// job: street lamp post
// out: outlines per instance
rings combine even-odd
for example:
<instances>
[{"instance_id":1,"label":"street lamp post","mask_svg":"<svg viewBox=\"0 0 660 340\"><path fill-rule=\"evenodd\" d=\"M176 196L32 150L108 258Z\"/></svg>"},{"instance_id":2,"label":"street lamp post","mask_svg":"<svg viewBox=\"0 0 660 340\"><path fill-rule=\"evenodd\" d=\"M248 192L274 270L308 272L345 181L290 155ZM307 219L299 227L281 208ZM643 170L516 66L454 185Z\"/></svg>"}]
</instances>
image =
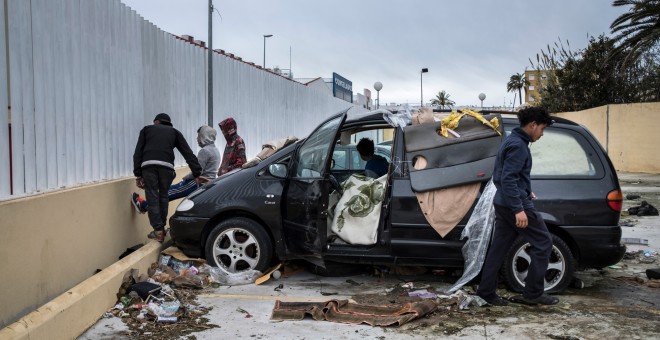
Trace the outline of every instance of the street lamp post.
<instances>
[{"instance_id":1,"label":"street lamp post","mask_svg":"<svg viewBox=\"0 0 660 340\"><path fill-rule=\"evenodd\" d=\"M423 73L427 73L428 72L428 68L422 68L420 74L420 96L421 98L420 103L420 107L423 107L423 80L422 82L423 77Z\"/></svg>"},{"instance_id":2,"label":"street lamp post","mask_svg":"<svg viewBox=\"0 0 660 340\"><path fill-rule=\"evenodd\" d=\"M265 70L266 51L266 38L269 38L273 36L272 34L267 34L269 35L263 35L264 42L263 59L263 67Z\"/></svg>"},{"instance_id":3,"label":"street lamp post","mask_svg":"<svg viewBox=\"0 0 660 340\"><path fill-rule=\"evenodd\" d=\"M381 82L377 81L378 82L374 83L374 88L377 92L376 107L376 109L379 109L379 92L382 88L383 86Z\"/></svg>"},{"instance_id":4,"label":"street lamp post","mask_svg":"<svg viewBox=\"0 0 660 340\"><path fill-rule=\"evenodd\" d=\"M208 83L208 99L207 110L208 108L207 116L209 126L213 126L213 86L212 49L213 51L212 42L212 24L213 4L212 0L209 0L208 28L208 49L207 53L208 63L208 73L207 77Z\"/></svg>"}]
</instances>

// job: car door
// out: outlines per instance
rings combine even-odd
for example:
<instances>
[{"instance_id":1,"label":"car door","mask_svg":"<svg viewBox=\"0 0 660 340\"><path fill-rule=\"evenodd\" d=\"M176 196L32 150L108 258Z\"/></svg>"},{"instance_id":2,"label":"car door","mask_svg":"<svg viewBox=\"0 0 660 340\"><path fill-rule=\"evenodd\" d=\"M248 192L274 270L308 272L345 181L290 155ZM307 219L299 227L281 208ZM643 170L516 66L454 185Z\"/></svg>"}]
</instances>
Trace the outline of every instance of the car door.
<instances>
[{"instance_id":1,"label":"car door","mask_svg":"<svg viewBox=\"0 0 660 340\"><path fill-rule=\"evenodd\" d=\"M329 170L331 160L330 153L337 138L339 129L346 118L346 114L342 113L335 116L322 123L300 146L297 150L290 166L289 179L285 193L283 220L283 229L285 245L289 254L302 257L317 264L322 264L320 256L326 246L327 228L327 214L330 185L328 168Z\"/></svg>"}]
</instances>

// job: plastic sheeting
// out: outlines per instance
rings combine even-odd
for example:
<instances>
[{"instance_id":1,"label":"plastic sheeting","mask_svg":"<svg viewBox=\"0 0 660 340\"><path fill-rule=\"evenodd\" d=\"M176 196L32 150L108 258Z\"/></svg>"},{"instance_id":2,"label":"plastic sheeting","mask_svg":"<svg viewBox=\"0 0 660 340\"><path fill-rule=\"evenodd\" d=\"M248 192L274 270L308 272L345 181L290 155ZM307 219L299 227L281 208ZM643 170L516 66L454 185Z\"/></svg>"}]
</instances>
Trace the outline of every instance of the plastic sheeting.
<instances>
[{"instance_id":1,"label":"plastic sheeting","mask_svg":"<svg viewBox=\"0 0 660 340\"><path fill-rule=\"evenodd\" d=\"M464 269L462 277L447 291L447 294L452 294L478 275L485 261L486 254L490 241L495 219L493 199L496 192L496 188L491 179L486 186L468 221L468 222L461 235L461 239L468 238L462 249L463 257L465 261Z\"/></svg>"},{"instance_id":2,"label":"plastic sheeting","mask_svg":"<svg viewBox=\"0 0 660 340\"><path fill-rule=\"evenodd\" d=\"M406 104L403 109L398 111L397 113L387 112L383 114L383 119L390 125L394 127L400 127L402 128L411 124L412 120L412 114L408 105Z\"/></svg>"}]
</instances>

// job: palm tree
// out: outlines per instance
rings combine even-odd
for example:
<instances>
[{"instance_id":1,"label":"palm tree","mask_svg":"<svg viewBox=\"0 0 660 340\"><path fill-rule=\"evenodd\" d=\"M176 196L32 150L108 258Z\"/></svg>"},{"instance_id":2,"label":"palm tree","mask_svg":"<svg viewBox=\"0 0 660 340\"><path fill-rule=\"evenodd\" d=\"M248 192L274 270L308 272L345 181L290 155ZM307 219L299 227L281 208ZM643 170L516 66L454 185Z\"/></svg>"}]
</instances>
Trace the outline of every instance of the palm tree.
<instances>
[{"instance_id":1,"label":"palm tree","mask_svg":"<svg viewBox=\"0 0 660 340\"><path fill-rule=\"evenodd\" d=\"M613 53L624 56L624 66L634 62L645 52L650 50L660 42L660 0L615 0L612 6L632 6L629 11L616 18L610 27L613 34L617 34L613 39L619 44Z\"/></svg>"},{"instance_id":2,"label":"palm tree","mask_svg":"<svg viewBox=\"0 0 660 340\"><path fill-rule=\"evenodd\" d=\"M455 102L449 99L450 95L446 92L443 90L436 95L436 98L432 99L431 104L434 105L440 106L440 108L444 108L446 106L450 109L454 104L455 106Z\"/></svg>"},{"instance_id":3,"label":"palm tree","mask_svg":"<svg viewBox=\"0 0 660 340\"><path fill-rule=\"evenodd\" d=\"M517 91L520 101L520 105L522 105L522 100L521 91L525 86L529 85L529 83L525 76L519 73L518 73L511 76L509 81L507 84L507 92L513 92Z\"/></svg>"}]
</instances>

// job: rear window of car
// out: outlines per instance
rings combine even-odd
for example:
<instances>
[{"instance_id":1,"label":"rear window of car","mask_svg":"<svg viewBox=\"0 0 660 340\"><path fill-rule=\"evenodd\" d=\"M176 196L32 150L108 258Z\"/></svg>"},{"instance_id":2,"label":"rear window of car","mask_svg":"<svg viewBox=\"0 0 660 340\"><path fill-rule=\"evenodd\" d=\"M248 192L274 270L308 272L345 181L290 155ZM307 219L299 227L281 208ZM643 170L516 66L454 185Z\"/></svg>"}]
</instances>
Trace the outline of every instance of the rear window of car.
<instances>
[{"instance_id":1,"label":"rear window of car","mask_svg":"<svg viewBox=\"0 0 660 340\"><path fill-rule=\"evenodd\" d=\"M544 134L540 140L531 144L530 148L533 160L531 175L534 178L568 177L575 178L587 178L594 177L599 178L603 176L604 171L595 151L591 145L587 142L586 138L576 131L554 127L549 127L544 130ZM504 127L508 136L514 126Z\"/></svg>"}]
</instances>

